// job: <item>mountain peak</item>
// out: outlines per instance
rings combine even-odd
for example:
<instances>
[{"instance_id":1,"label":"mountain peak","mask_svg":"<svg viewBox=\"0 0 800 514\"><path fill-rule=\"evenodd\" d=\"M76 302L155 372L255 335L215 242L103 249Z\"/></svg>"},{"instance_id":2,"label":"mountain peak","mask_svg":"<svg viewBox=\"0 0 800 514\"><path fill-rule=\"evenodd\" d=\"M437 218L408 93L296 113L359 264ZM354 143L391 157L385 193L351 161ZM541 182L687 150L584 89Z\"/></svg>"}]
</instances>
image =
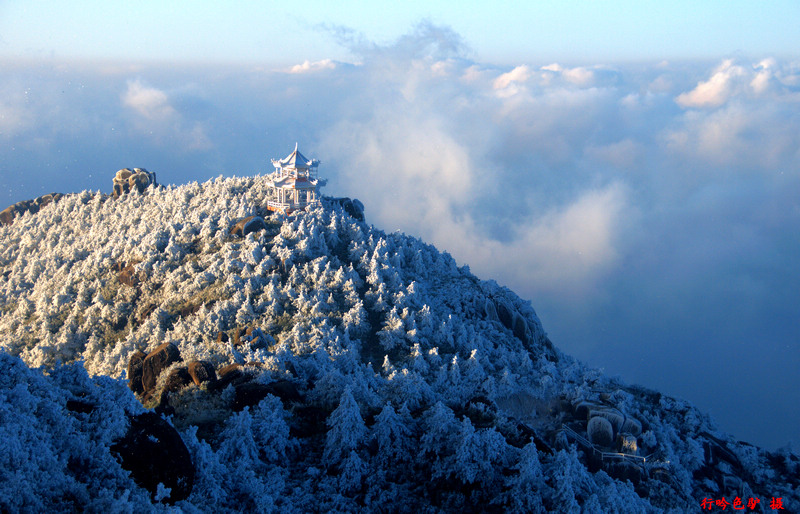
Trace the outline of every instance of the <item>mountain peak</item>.
<instances>
[{"instance_id":1,"label":"mountain peak","mask_svg":"<svg viewBox=\"0 0 800 514\"><path fill-rule=\"evenodd\" d=\"M780 496L785 505L798 505L798 458L791 454L770 453L728 437L705 415L686 402L606 377L556 349L530 303L492 281L481 281L447 254L404 233L385 233L364 222L360 201L327 199L303 212L274 213L267 204L273 181L269 177L219 178L207 182L148 189L115 199L90 191L69 195L0 229L0 342L11 371L0 382L0 405L17 424L0 427L5 441L37 440L41 454L72 460L85 453L80 465L64 467L26 457L25 462L27 505L64 508L67 496L47 496L34 485L50 482L62 493L77 477L85 492L68 501L77 508L93 508L106 501L89 493L107 470L115 479L103 485L107 499L136 488L108 455L145 406L169 415L194 462L194 488L177 504L219 510L330 510L399 509L546 511L560 510L617 511L699 510L703 499L759 498L763 505ZM170 496L155 484L149 495L134 493L120 501L139 507ZM61 406L59 397L81 398L93 407L78 415ZM19 506L7 487L0 485L0 502L11 511ZM95 440L87 437L104 417L111 427ZM154 374L138 387L138 361ZM21 402L18 393L24 383L36 383ZM32 416L29 405L42 405L43 417Z\"/></svg>"}]
</instances>

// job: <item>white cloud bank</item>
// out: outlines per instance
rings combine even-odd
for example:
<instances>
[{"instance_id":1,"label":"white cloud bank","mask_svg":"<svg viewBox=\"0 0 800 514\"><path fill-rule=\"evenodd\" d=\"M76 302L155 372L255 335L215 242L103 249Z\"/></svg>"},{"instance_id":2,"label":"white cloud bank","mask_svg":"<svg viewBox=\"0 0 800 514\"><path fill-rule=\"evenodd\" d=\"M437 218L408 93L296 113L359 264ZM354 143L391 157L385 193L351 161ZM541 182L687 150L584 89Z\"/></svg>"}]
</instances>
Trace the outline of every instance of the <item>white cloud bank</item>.
<instances>
[{"instance_id":1,"label":"white cloud bank","mask_svg":"<svg viewBox=\"0 0 800 514\"><path fill-rule=\"evenodd\" d=\"M733 99L745 97L761 97L765 95L783 96L793 91L796 97L797 91L798 74L796 69L782 67L775 58L767 58L748 66L743 65L732 59L725 60L714 69L710 77L706 80L698 82L697 86L693 89L677 96L676 101L682 108L714 108L719 107Z\"/></svg>"},{"instance_id":2,"label":"white cloud bank","mask_svg":"<svg viewBox=\"0 0 800 514\"><path fill-rule=\"evenodd\" d=\"M693 90L681 94L676 98L677 103L683 107L718 107L727 101L739 88L742 78L747 74L743 66L735 65L733 60L728 59L715 69L713 74L708 80L700 82Z\"/></svg>"}]
</instances>

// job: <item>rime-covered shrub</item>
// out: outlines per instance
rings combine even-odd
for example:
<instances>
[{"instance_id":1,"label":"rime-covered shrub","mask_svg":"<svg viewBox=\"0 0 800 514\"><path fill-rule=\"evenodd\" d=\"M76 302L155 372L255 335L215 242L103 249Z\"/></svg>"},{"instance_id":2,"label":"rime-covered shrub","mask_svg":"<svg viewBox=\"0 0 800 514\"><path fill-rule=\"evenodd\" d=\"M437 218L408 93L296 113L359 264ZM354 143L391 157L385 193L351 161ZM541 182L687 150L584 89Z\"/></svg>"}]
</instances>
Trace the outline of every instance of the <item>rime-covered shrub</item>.
<instances>
[{"instance_id":1,"label":"rime-covered shrub","mask_svg":"<svg viewBox=\"0 0 800 514\"><path fill-rule=\"evenodd\" d=\"M56 368L48 376L37 370L31 370L19 359L0 352L0 482L0 510L7 512L31 512L125 510L151 509L149 493L137 487L112 454L110 448L115 440L126 433L128 414L142 410L123 383L103 377L90 379L80 365L70 365Z\"/></svg>"}]
</instances>

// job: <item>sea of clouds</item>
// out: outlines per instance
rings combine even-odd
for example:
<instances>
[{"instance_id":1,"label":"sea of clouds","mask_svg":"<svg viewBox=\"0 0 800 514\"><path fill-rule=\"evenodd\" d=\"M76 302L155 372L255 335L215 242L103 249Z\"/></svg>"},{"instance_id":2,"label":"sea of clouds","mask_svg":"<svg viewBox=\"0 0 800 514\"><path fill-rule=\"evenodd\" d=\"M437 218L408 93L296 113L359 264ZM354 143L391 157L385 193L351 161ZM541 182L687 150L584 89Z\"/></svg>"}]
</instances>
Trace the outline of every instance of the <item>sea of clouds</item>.
<instances>
[{"instance_id":1,"label":"sea of clouds","mask_svg":"<svg viewBox=\"0 0 800 514\"><path fill-rule=\"evenodd\" d=\"M562 349L611 374L691 400L708 411L736 437L772 448L800 441L800 243L800 62L766 56L723 58L713 62L567 63L534 62L503 66L473 61L458 35L448 29L424 23L390 45L376 45L344 29L331 29L356 57L353 62L305 62L281 70L266 65L206 66L47 61L3 63L0 87L0 207L53 191L111 190L111 177L120 167L143 167L156 172L161 183L201 182L219 175L249 175L271 171L269 159L288 155L297 140L306 156L321 159L320 174L330 180L325 193L357 197L365 203L368 221L388 231L402 230L444 249L482 278L493 278L531 300L552 340Z\"/></svg>"}]
</instances>

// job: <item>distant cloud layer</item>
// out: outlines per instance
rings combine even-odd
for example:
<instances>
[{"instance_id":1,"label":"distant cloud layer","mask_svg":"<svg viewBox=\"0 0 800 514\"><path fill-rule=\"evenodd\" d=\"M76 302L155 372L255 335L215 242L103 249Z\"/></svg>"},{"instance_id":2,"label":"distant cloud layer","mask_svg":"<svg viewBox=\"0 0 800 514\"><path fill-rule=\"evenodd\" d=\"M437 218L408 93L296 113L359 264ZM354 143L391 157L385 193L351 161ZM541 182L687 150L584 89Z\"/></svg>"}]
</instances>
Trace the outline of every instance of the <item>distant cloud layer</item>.
<instances>
[{"instance_id":1,"label":"distant cloud layer","mask_svg":"<svg viewBox=\"0 0 800 514\"><path fill-rule=\"evenodd\" d=\"M167 93L159 89L144 84L140 79L128 81L128 87L122 98L123 105L133 110L139 117L130 119L131 124L139 131L161 141L171 139L177 140L180 149L189 150L203 150L209 148L213 145L207 136L201 123L195 123L191 126L187 126L181 115L171 104Z\"/></svg>"},{"instance_id":2,"label":"distant cloud layer","mask_svg":"<svg viewBox=\"0 0 800 514\"><path fill-rule=\"evenodd\" d=\"M17 66L0 76L0 196L6 204L55 190L109 189L114 170L137 165L157 172L160 181L176 183L268 171L268 158L287 155L296 140L307 156L320 158L330 194L356 196L366 203L368 220L387 230L403 230L445 249L483 278L494 278L529 298L558 346L616 374L688 398L708 409L738 437L777 446L792 438L799 443L800 345L797 322L800 317L800 208L800 63L770 58L726 60L709 63L596 64L526 63L502 68L469 60L460 37L446 28L423 24L391 45L380 46L341 27L329 29L360 60L356 65L331 61L304 62L285 69L117 67L64 68L58 63Z\"/></svg>"},{"instance_id":3,"label":"distant cloud layer","mask_svg":"<svg viewBox=\"0 0 800 514\"><path fill-rule=\"evenodd\" d=\"M122 98L124 105L133 109L149 120L157 121L166 121L173 117L177 114L168 101L167 96L164 92L155 88L144 85L140 80L129 81L127 90Z\"/></svg>"}]
</instances>

